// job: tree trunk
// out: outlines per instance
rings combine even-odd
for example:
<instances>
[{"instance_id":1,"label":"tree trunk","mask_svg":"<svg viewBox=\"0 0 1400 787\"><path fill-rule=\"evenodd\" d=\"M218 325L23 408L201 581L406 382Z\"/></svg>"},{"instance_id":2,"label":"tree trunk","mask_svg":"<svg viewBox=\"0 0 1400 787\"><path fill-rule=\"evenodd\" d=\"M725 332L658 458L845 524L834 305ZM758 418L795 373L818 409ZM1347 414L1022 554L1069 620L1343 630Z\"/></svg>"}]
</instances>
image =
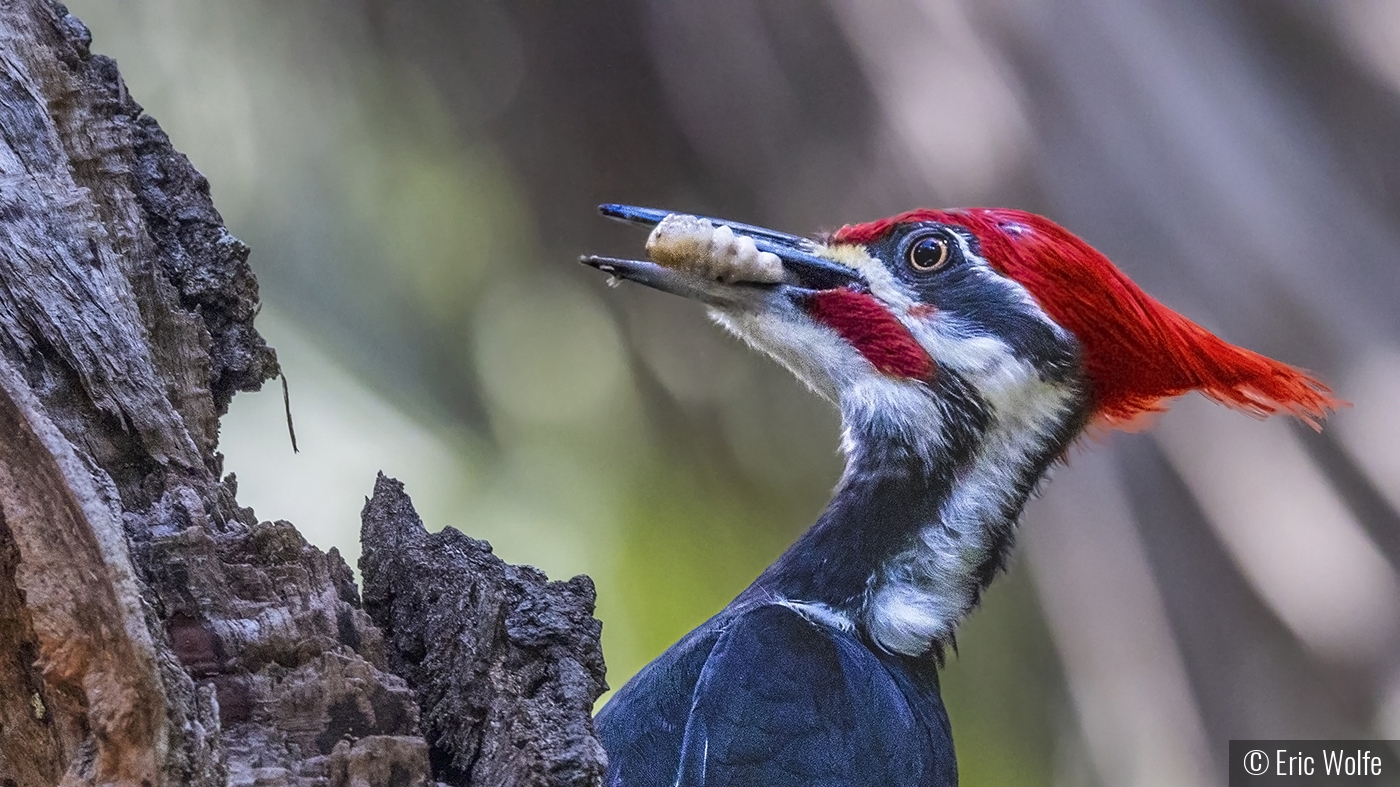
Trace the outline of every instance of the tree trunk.
<instances>
[{"instance_id":1,"label":"tree trunk","mask_svg":"<svg viewBox=\"0 0 1400 787\"><path fill-rule=\"evenodd\" d=\"M351 571L334 549L323 554L286 522L261 522L237 504L235 479L222 476L218 420L239 390L255 390L279 372L275 355L252 326L259 300L246 246L227 232L210 199L208 184L127 93L113 60L90 54L88 30L61 6L44 0L0 2L0 423L0 785L424 785L433 780L414 691L389 666L413 663L394 653L361 607ZM453 706L435 706L435 735L491 751L490 731L462 732ZM577 653L596 646L590 586L569 600ZM584 706L602 685L599 654L595 686L584 683L570 694L569 727L578 741L592 741ZM566 784L539 770L540 758L494 773L498 783ZM469 760L452 760L460 748L434 758L461 766L438 774L456 784L475 783ZM564 658L557 648L532 651L517 658Z\"/></svg>"}]
</instances>

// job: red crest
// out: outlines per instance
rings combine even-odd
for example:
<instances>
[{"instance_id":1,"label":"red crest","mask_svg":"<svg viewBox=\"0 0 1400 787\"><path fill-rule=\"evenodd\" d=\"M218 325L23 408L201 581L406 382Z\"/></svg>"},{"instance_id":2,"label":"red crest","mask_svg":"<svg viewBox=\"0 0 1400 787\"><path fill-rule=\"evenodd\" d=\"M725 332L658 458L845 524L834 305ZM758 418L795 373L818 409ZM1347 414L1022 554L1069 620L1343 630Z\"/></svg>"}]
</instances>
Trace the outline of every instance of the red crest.
<instances>
[{"instance_id":1,"label":"red crest","mask_svg":"<svg viewBox=\"0 0 1400 787\"><path fill-rule=\"evenodd\" d=\"M1080 340L1083 362L1092 389L1096 419L1112 427L1121 427L1142 414L1165 410L1165 400L1195 390L1219 402L1259 417L1285 411L1312 425L1342 404L1321 381L1304 371L1224 341L1144 292L1096 249L1047 218L1020 210L979 208L962 210L917 210L871 223L844 226L831 237L836 242L869 244L905 222L932 221L965 227L979 239L986 259L999 272L1023 285L1050 317Z\"/></svg>"}]
</instances>

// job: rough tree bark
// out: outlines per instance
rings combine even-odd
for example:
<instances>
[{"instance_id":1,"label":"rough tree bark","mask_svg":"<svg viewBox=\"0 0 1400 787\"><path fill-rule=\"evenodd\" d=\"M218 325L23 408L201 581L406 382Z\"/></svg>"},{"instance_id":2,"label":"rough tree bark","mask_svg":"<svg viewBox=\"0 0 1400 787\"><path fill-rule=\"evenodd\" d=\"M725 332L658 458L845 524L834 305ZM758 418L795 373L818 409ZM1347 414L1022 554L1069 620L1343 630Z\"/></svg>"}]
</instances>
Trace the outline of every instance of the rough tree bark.
<instances>
[{"instance_id":1,"label":"rough tree bark","mask_svg":"<svg viewBox=\"0 0 1400 787\"><path fill-rule=\"evenodd\" d=\"M500 784L523 783L581 787L600 783L607 760L591 728L591 707L606 686L599 623L593 616L595 591L587 576L551 583L537 568L508 565L492 554L490 545L449 528L434 534L427 533L400 483L381 474L363 513L361 569L365 585L365 607L386 634L392 667L418 690L425 733L433 744L434 772L459 783Z\"/></svg>"},{"instance_id":2,"label":"rough tree bark","mask_svg":"<svg viewBox=\"0 0 1400 787\"><path fill-rule=\"evenodd\" d=\"M89 53L89 31L60 5L44 0L0 2L0 581L0 785L423 785L433 781L415 694L389 667L421 664L425 653L394 654L361 606L351 571L334 549L323 554L285 522L262 522L236 502L236 485L217 452L218 422L236 391L256 389L279 372L276 357L252 326L259 299L246 246L227 232L209 197L208 184L128 94L112 60ZM531 653L491 656L502 643L486 642L478 650L497 670L484 676L475 696L510 694L521 658L574 659L598 684L572 683L558 724L532 720L515 732L534 760L492 772L496 784L577 784L573 770L542 772L537 763L562 763L544 734L567 729L582 752L592 740L586 712L602 683L590 587L571 587L566 607L522 608L518 581L487 614L546 615L531 631L548 640L553 614L565 609L571 650L540 641ZM475 784L462 744L490 753L502 745L474 725L481 706L465 692L429 704L435 735L446 742L439 779ZM531 668L541 676L560 674L551 662ZM555 713L548 701L527 706L530 713ZM480 587L506 579L501 566ZM426 686L437 678L406 672Z\"/></svg>"}]
</instances>

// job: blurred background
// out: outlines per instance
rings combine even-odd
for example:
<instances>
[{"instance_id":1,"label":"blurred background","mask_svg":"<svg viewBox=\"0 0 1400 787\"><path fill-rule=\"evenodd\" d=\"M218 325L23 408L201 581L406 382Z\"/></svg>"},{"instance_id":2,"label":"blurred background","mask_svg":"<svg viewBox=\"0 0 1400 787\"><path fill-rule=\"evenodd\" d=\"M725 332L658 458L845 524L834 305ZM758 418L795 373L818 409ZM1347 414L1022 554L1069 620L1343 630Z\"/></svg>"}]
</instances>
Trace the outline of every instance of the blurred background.
<instances>
[{"instance_id":1,"label":"blurred background","mask_svg":"<svg viewBox=\"0 0 1400 787\"><path fill-rule=\"evenodd\" d=\"M840 469L835 415L782 372L709 326L699 306L633 286L615 290L573 261L584 251L636 256L645 234L598 218L594 205L611 200L711 214L803 233L925 206L996 204L1042 211L1090 240L1153 294L1231 340L1319 372L1353 403L1319 434L1281 420L1261 423L1189 397L1147 432L1085 442L1026 514L1016 559L963 631L943 678L965 785L1223 785L1229 738L1400 737L1400 264L1400 5L1390 0L774 0L530 2L471 0L72 0L100 52L115 56L133 93L207 177L230 229L250 244L266 305L258 324L284 363L302 453L290 452L278 387L236 398L221 441L244 503L356 561L359 509L378 469L405 481L430 529L452 525L560 578L587 572L596 582L613 687L744 588L820 511Z\"/></svg>"}]
</instances>

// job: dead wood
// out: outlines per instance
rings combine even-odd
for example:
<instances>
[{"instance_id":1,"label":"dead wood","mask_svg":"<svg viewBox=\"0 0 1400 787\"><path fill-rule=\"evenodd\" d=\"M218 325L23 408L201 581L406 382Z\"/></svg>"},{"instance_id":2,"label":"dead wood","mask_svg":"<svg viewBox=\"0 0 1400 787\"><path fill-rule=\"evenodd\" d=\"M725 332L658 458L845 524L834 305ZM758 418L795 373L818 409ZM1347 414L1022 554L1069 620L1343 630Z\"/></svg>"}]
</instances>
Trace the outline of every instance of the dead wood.
<instances>
[{"instance_id":1,"label":"dead wood","mask_svg":"<svg viewBox=\"0 0 1400 787\"><path fill-rule=\"evenodd\" d=\"M208 184L129 95L112 60L89 52L89 33L63 6L44 0L0 3L0 403L0 785L424 785L431 780L415 695L388 664L401 664L361 607L351 571L334 549L323 554L286 522L261 522L237 504L235 478L223 475L217 447L219 420L236 391L255 390L279 372L276 357L253 327L259 296L245 245L228 233L210 199Z\"/></svg>"},{"instance_id":2,"label":"dead wood","mask_svg":"<svg viewBox=\"0 0 1400 787\"><path fill-rule=\"evenodd\" d=\"M365 608L385 633L392 668L414 686L421 705L424 732L432 746L432 760L437 777L452 784L506 784L577 787L600 784L607 760L592 731L591 708L607 685L600 642L601 624L593 617L595 593L591 579L582 575L565 582L551 582L533 567L508 565L492 554L490 545L449 528L429 535L400 483L381 474L363 512L361 569L365 585Z\"/></svg>"}]
</instances>

